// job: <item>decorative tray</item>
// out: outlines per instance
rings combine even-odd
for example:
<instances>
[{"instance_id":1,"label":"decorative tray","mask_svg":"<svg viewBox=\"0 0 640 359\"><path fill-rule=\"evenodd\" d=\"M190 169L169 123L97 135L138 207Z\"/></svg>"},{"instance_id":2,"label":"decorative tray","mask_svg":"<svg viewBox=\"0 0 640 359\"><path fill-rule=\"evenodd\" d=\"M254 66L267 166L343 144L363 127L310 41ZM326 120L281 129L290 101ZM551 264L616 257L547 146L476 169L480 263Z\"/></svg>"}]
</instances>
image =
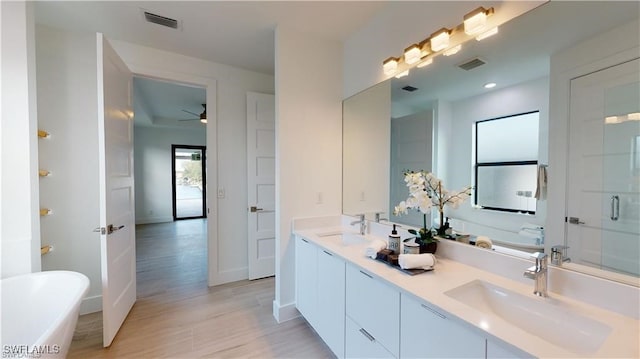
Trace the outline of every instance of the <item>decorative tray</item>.
<instances>
[{"instance_id":1,"label":"decorative tray","mask_svg":"<svg viewBox=\"0 0 640 359\"><path fill-rule=\"evenodd\" d=\"M412 276L415 275L431 271L433 271L433 268L426 269L422 268L404 269L402 268L398 265L393 264L385 260L380 258L376 258L376 260L386 264L393 268L410 275Z\"/></svg>"}]
</instances>

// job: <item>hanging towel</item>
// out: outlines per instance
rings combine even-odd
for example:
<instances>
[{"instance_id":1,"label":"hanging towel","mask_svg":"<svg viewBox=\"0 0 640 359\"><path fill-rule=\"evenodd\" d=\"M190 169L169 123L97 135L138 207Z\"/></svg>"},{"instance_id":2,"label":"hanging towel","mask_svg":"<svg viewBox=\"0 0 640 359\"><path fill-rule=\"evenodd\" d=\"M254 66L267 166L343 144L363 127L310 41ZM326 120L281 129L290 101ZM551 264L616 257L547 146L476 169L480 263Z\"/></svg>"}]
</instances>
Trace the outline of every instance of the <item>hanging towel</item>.
<instances>
[{"instance_id":1,"label":"hanging towel","mask_svg":"<svg viewBox=\"0 0 640 359\"><path fill-rule=\"evenodd\" d=\"M536 191L534 196L537 200L546 199L547 181L547 165L539 165L537 171L537 186Z\"/></svg>"}]
</instances>

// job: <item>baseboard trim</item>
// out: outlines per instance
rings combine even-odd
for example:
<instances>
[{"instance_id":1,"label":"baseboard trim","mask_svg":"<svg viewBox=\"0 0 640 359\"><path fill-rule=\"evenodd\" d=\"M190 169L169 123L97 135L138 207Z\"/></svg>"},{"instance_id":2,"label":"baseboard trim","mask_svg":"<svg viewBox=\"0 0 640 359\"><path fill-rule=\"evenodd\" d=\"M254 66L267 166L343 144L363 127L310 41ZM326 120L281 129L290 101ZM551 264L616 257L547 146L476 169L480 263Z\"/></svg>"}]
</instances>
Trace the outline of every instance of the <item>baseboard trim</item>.
<instances>
[{"instance_id":1,"label":"baseboard trim","mask_svg":"<svg viewBox=\"0 0 640 359\"><path fill-rule=\"evenodd\" d=\"M294 303L292 303L282 306L275 300L273 302L273 315L278 323L282 323L296 318L301 316Z\"/></svg>"},{"instance_id":2,"label":"baseboard trim","mask_svg":"<svg viewBox=\"0 0 640 359\"><path fill-rule=\"evenodd\" d=\"M173 221L173 217L150 217L146 218L136 218L135 224L149 224L162 223L171 222Z\"/></svg>"},{"instance_id":3,"label":"baseboard trim","mask_svg":"<svg viewBox=\"0 0 640 359\"><path fill-rule=\"evenodd\" d=\"M81 315L86 314L102 311L102 295L96 295L98 296L87 297L81 302L79 314Z\"/></svg>"}]
</instances>

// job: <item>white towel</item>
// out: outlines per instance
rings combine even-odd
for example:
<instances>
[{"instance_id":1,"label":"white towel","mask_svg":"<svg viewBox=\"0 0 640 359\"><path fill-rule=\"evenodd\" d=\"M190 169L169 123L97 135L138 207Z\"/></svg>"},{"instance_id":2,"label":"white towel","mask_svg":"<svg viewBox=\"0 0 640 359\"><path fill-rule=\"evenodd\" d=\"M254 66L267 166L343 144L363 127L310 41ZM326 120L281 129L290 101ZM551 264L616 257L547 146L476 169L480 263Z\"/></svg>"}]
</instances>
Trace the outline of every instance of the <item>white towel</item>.
<instances>
[{"instance_id":1,"label":"white towel","mask_svg":"<svg viewBox=\"0 0 640 359\"><path fill-rule=\"evenodd\" d=\"M492 247L492 243L491 239L485 236L478 236L476 239L476 246L477 246L481 248L491 249Z\"/></svg>"},{"instance_id":2,"label":"white towel","mask_svg":"<svg viewBox=\"0 0 640 359\"><path fill-rule=\"evenodd\" d=\"M436 263L436 259L434 255L430 253L424 253L422 254L400 254L398 257L398 262L399 266L403 269L412 269L416 268L431 269Z\"/></svg>"},{"instance_id":3,"label":"white towel","mask_svg":"<svg viewBox=\"0 0 640 359\"><path fill-rule=\"evenodd\" d=\"M384 240L375 239L371 241L371 242L367 247L365 251L365 255L373 259L376 259L377 255L377 253L381 250L387 248L387 244Z\"/></svg>"}]
</instances>

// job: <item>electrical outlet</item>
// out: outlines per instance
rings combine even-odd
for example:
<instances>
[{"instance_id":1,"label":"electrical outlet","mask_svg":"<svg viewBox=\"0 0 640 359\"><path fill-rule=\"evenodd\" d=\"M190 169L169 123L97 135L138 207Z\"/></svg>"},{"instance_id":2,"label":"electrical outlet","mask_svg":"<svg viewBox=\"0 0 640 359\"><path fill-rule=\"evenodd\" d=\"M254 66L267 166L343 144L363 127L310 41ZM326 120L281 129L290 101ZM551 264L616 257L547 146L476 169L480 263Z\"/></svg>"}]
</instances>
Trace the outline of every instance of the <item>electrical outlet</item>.
<instances>
[{"instance_id":1,"label":"electrical outlet","mask_svg":"<svg viewBox=\"0 0 640 359\"><path fill-rule=\"evenodd\" d=\"M223 188L219 188L217 192L217 196L220 200L221 199L225 198L226 192L225 194L225 189Z\"/></svg>"},{"instance_id":2,"label":"electrical outlet","mask_svg":"<svg viewBox=\"0 0 640 359\"><path fill-rule=\"evenodd\" d=\"M365 201L365 192L363 191L361 191L360 196L360 201Z\"/></svg>"},{"instance_id":3,"label":"electrical outlet","mask_svg":"<svg viewBox=\"0 0 640 359\"><path fill-rule=\"evenodd\" d=\"M321 192L317 192L317 202L315 203L320 204L324 203L323 202L323 193Z\"/></svg>"}]
</instances>

